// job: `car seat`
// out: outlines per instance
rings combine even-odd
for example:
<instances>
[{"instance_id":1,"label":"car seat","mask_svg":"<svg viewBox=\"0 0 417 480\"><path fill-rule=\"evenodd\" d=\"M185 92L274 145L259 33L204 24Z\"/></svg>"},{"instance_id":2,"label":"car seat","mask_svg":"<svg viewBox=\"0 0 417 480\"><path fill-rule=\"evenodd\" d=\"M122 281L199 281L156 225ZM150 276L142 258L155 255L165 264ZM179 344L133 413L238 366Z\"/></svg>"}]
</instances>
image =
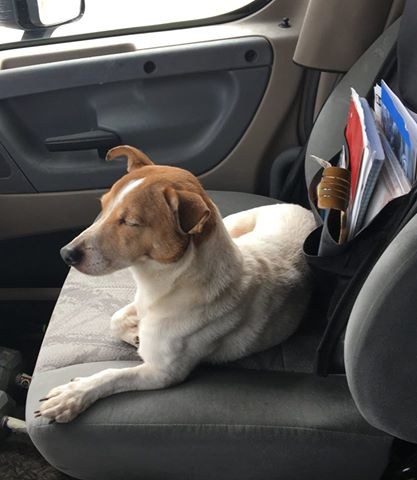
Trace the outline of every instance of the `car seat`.
<instances>
[{"instance_id":1,"label":"car seat","mask_svg":"<svg viewBox=\"0 0 417 480\"><path fill-rule=\"evenodd\" d=\"M89 375L106 368L132 366L139 362L134 348L122 345L110 337L108 326L110 315L133 298L134 286L128 272L121 271L105 277L91 278L71 270L60 295L43 342L28 396L26 418L30 435L35 445L50 463L63 472L80 479L196 479L200 480L269 479L300 480L307 479L370 480L380 478L388 462L394 436L417 442L417 429L414 414L417 394L415 373L417 326L414 313L417 309L417 296L413 295L417 257L414 246L417 239L417 219L413 219L399 234L376 264L358 296L348 324L344 353L346 373L319 378L314 372L314 354L324 329L323 321L306 319L300 331L283 344L268 351L224 367L201 366L183 384L161 391L129 392L102 399L69 424L49 424L47 420L33 417L39 401L50 389L75 377ZM399 26L397 21L376 41L345 76L330 96L316 122L306 152L329 158L340 149L351 85L362 95L368 92L396 42ZM223 215L276 202L270 198L235 192L209 192ZM308 183L315 171L308 162L305 176Z\"/></svg>"}]
</instances>

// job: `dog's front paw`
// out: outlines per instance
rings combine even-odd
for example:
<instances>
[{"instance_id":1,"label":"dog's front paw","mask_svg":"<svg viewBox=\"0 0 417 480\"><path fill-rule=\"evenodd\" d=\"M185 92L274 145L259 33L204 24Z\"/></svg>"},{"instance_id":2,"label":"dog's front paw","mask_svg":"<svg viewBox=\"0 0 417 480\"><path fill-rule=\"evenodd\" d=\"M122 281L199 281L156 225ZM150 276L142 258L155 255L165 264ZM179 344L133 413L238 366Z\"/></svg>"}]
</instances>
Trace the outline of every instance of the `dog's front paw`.
<instances>
[{"instance_id":1,"label":"dog's front paw","mask_svg":"<svg viewBox=\"0 0 417 480\"><path fill-rule=\"evenodd\" d=\"M39 409L35 413L35 417L44 417L49 419L53 422L64 423L70 422L93 403L90 390L87 385L86 379L81 378L77 378L69 383L57 387L51 390L46 397L40 400L41 404Z\"/></svg>"},{"instance_id":2,"label":"dog's front paw","mask_svg":"<svg viewBox=\"0 0 417 480\"><path fill-rule=\"evenodd\" d=\"M136 313L136 308L132 303L114 313L111 319L110 329L113 336L136 347L136 349L139 345L139 338L138 334L139 326L139 319Z\"/></svg>"}]
</instances>

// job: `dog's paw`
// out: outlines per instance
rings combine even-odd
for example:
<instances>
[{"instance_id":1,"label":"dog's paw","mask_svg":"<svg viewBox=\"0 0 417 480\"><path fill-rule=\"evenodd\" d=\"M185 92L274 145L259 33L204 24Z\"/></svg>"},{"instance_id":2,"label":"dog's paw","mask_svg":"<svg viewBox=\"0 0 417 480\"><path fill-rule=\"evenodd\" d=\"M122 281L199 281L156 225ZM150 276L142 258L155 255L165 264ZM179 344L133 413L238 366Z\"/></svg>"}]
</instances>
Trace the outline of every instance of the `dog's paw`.
<instances>
[{"instance_id":1,"label":"dog's paw","mask_svg":"<svg viewBox=\"0 0 417 480\"><path fill-rule=\"evenodd\" d=\"M86 384L83 378L75 378L69 383L56 387L49 392L46 397L40 400L41 403L39 409L35 413L35 417L44 417L49 419L53 422L64 423L70 422L93 403L93 399L91 398L89 389Z\"/></svg>"},{"instance_id":2,"label":"dog's paw","mask_svg":"<svg viewBox=\"0 0 417 480\"><path fill-rule=\"evenodd\" d=\"M130 304L115 313L111 318L110 329L113 336L137 348L139 345L138 329L139 331L139 319L136 314L136 310L134 305Z\"/></svg>"},{"instance_id":3,"label":"dog's paw","mask_svg":"<svg viewBox=\"0 0 417 480\"><path fill-rule=\"evenodd\" d=\"M126 327L123 329L119 329L115 330L113 327L111 330L112 334L117 338L129 344L138 348L139 344L138 327L137 322L135 325L130 327Z\"/></svg>"},{"instance_id":4,"label":"dog's paw","mask_svg":"<svg viewBox=\"0 0 417 480\"><path fill-rule=\"evenodd\" d=\"M137 348L139 347L139 337L137 334L137 329L130 331L125 331L121 337L121 340Z\"/></svg>"}]
</instances>

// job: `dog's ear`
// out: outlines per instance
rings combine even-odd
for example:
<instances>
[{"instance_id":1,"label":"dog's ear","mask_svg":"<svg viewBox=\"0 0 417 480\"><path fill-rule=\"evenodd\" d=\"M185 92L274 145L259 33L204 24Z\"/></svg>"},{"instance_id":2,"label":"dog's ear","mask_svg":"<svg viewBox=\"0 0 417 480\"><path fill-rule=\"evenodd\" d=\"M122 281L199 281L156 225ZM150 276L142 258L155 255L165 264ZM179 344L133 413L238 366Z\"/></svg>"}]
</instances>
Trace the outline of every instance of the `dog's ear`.
<instances>
[{"instance_id":1,"label":"dog's ear","mask_svg":"<svg viewBox=\"0 0 417 480\"><path fill-rule=\"evenodd\" d=\"M117 157L127 157L127 171L130 172L135 169L140 168L144 166L150 165L154 165L150 158L144 153L140 150L134 147L128 145L118 146L113 148L108 151L106 157L106 162L114 159Z\"/></svg>"},{"instance_id":2,"label":"dog's ear","mask_svg":"<svg viewBox=\"0 0 417 480\"><path fill-rule=\"evenodd\" d=\"M210 216L210 211L207 205L203 199L199 194L182 190L176 190L168 186L164 191L165 198L170 208L173 213L177 223L177 227L181 234L194 234L201 233L206 222Z\"/></svg>"}]
</instances>

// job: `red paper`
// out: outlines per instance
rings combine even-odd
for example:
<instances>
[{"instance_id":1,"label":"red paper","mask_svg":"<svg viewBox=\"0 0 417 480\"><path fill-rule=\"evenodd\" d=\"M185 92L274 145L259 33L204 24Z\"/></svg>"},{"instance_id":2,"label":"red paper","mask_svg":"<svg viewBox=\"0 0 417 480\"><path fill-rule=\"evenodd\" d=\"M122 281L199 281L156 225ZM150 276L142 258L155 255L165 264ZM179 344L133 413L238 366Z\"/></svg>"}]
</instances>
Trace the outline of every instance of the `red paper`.
<instances>
[{"instance_id":1,"label":"red paper","mask_svg":"<svg viewBox=\"0 0 417 480\"><path fill-rule=\"evenodd\" d=\"M364 148L364 142L362 130L361 120L355 104L351 97L348 115L347 124L345 130L345 135L349 156L349 162L351 173L351 199L353 200L355 196L361 165Z\"/></svg>"}]
</instances>

